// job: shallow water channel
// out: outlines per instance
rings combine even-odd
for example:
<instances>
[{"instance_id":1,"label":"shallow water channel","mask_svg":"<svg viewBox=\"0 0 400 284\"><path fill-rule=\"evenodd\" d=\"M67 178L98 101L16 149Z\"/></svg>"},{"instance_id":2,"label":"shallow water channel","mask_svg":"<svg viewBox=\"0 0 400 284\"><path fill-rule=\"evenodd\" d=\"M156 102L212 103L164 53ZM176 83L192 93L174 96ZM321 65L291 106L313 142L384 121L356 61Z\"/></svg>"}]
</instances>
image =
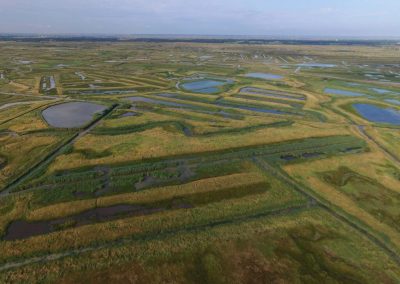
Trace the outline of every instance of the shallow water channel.
<instances>
[{"instance_id":1,"label":"shallow water channel","mask_svg":"<svg viewBox=\"0 0 400 284\"><path fill-rule=\"evenodd\" d=\"M155 208L149 208L144 206L134 205L115 205L115 206L95 208L75 215L56 219L32 222L28 222L24 220L13 221L7 228L7 232L4 238L6 240L13 240L29 238L29 237L46 234L56 231L73 227L77 227L90 224L114 220L127 217L145 215L151 214L167 210L165 207ZM182 208L186 206L182 205L176 204L176 208Z\"/></svg>"}]
</instances>

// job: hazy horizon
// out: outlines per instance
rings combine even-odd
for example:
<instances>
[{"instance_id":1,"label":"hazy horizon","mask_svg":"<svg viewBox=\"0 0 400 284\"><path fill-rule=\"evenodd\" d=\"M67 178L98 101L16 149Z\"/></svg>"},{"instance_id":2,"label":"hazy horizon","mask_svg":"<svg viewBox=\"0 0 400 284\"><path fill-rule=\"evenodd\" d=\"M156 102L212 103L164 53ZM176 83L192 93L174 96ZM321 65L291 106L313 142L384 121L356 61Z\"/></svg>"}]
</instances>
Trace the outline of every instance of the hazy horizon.
<instances>
[{"instance_id":1,"label":"hazy horizon","mask_svg":"<svg viewBox=\"0 0 400 284\"><path fill-rule=\"evenodd\" d=\"M155 0L151 1L137 0L89 0L83 1L71 0L60 3L49 0L40 0L36 1L20 0L8 1L0 0L0 33L39 34L80 34L127 35L156 35L237 36L254 36L302 38L306 37L343 38L400 38L400 2L392 0L383 1L375 0L338 0L327 3L325 1L311 0L305 4L292 0L275 1L255 0L242 1L238 0L204 1L190 0Z\"/></svg>"}]
</instances>

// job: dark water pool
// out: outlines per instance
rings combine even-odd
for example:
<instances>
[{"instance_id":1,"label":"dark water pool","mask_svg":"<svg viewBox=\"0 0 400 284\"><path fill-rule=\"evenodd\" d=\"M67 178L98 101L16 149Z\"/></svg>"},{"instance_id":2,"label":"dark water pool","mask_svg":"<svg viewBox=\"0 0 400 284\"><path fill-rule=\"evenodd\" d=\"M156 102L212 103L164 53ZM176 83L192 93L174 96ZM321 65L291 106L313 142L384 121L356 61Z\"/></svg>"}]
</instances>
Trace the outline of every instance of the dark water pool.
<instances>
[{"instance_id":1,"label":"dark water pool","mask_svg":"<svg viewBox=\"0 0 400 284\"><path fill-rule=\"evenodd\" d=\"M92 120L94 114L105 110L107 107L102 105L86 102L69 102L52 106L44 110L42 114L44 118L48 124L54 127L63 128L72 128L81 127L85 125Z\"/></svg>"},{"instance_id":2,"label":"dark water pool","mask_svg":"<svg viewBox=\"0 0 400 284\"><path fill-rule=\"evenodd\" d=\"M384 108L369 104L357 103L358 104L353 104L354 109L364 118L372 122L381 123L386 123L394 125L400 125L400 111L392 108Z\"/></svg>"},{"instance_id":3,"label":"dark water pool","mask_svg":"<svg viewBox=\"0 0 400 284\"><path fill-rule=\"evenodd\" d=\"M25 239L34 236L46 234L71 227L77 227L90 224L134 216L147 215L166 210L166 208L148 208L143 206L133 205L116 205L114 206L91 209L76 215L50 220L32 222L28 222L24 220L18 220L13 222L8 226L6 234L4 238L6 240L12 240Z\"/></svg>"}]
</instances>

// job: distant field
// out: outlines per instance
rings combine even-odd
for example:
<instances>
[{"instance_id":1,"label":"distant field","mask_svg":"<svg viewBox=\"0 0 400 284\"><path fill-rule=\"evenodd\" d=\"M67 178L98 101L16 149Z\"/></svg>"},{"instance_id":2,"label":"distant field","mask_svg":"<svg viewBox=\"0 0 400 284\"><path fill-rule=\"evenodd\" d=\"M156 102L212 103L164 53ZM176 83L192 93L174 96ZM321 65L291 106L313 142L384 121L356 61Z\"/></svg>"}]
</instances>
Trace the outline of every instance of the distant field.
<instances>
[{"instance_id":1,"label":"distant field","mask_svg":"<svg viewBox=\"0 0 400 284\"><path fill-rule=\"evenodd\" d=\"M357 42L339 45L257 42L179 42L155 41L148 39L129 42L109 41L0 42L0 282L83 283L91 282L184 283L400 283L400 62L398 45L383 42L366 45Z\"/></svg>"}]
</instances>

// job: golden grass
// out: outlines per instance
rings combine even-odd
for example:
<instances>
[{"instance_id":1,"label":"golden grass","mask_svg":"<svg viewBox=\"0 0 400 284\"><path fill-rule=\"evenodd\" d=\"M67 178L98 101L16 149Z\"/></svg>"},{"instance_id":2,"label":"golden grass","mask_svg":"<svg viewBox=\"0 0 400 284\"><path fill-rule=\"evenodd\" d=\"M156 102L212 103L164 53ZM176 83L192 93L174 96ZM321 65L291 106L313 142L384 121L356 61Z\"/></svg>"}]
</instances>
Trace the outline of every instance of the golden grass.
<instances>
[{"instance_id":1,"label":"golden grass","mask_svg":"<svg viewBox=\"0 0 400 284\"><path fill-rule=\"evenodd\" d=\"M152 158L205 152L210 151L217 151L231 148L265 144L278 142L295 139L301 139L311 137L323 137L335 135L345 135L350 133L345 127L340 126L333 128L324 127L318 128L312 126L295 123L292 127L259 129L253 132L245 133L219 135L214 137L187 137L180 133L172 133L160 128L151 129L138 133L110 136L97 135L89 134L78 141L74 146L75 150L79 150L92 149L94 144L97 152L110 151L113 155L97 159L85 159L83 155L79 153L74 153L59 156L50 167L50 172L60 169L68 169L80 167L84 165L89 165L110 164Z\"/></svg>"},{"instance_id":2,"label":"golden grass","mask_svg":"<svg viewBox=\"0 0 400 284\"><path fill-rule=\"evenodd\" d=\"M371 152L362 154L341 156L299 164L286 165L284 169L289 175L299 180L308 186L318 194L336 206L342 208L343 210L359 219L377 231L382 232L387 235L396 246L400 249L400 234L389 226L382 223L364 210L360 208L357 204L344 194L339 191L333 186L321 180L317 175L319 173L334 170L340 167L347 167L353 171L376 180L386 187L400 194L399 181L391 175L385 173L388 164L392 164L381 152Z\"/></svg>"},{"instance_id":3,"label":"golden grass","mask_svg":"<svg viewBox=\"0 0 400 284\"><path fill-rule=\"evenodd\" d=\"M30 198L31 194L26 196L20 197L15 197L6 201L3 202L4 206L12 206L12 209L9 211L0 215L0 231L3 232L7 229L6 228L11 221L21 219L28 210L28 202Z\"/></svg>"},{"instance_id":4,"label":"golden grass","mask_svg":"<svg viewBox=\"0 0 400 284\"><path fill-rule=\"evenodd\" d=\"M9 84L9 85L17 91L20 92L28 91L30 87L24 84L14 81L10 81Z\"/></svg>"},{"instance_id":5,"label":"golden grass","mask_svg":"<svg viewBox=\"0 0 400 284\"><path fill-rule=\"evenodd\" d=\"M44 155L46 155L53 145L61 141L61 138L56 136L24 135L26 136L5 135L7 136L0 136L0 155L1 155L7 158L7 164L4 168L0 170L0 187L3 187L11 177L15 177L17 173L23 172L30 165L37 162L37 159Z\"/></svg>"},{"instance_id":6,"label":"golden grass","mask_svg":"<svg viewBox=\"0 0 400 284\"><path fill-rule=\"evenodd\" d=\"M285 187L279 181L272 177L267 177L257 169L256 171L201 180L182 185L157 188L140 192L100 198L96 201L98 206L105 206L124 203L151 202L158 199L200 192L209 192L222 189L235 188L239 185L250 187L260 181L267 181L270 185L264 193L215 202L189 209L166 211L145 216L126 218L104 223L100 223L74 228L21 240L5 242L0 242L0 249L3 253L0 258L5 258L33 253L41 251L56 251L63 249L81 247L89 244L94 241L110 241L135 234L174 229L231 217L257 213L261 210L269 210L292 204L304 203L303 198ZM90 201L74 202L45 207L26 214L29 220L47 219L64 214L73 214L91 207L96 200L88 200Z\"/></svg>"},{"instance_id":7,"label":"golden grass","mask_svg":"<svg viewBox=\"0 0 400 284\"><path fill-rule=\"evenodd\" d=\"M285 100L288 102L286 103L275 102L273 101L259 101L244 98L230 97L229 97L224 99L226 100L224 101L229 102L244 105L256 105L261 107L270 108L275 108L273 107L282 108L286 108L290 107L287 103L295 103L299 101L291 100ZM268 98L269 97L263 96L251 95L254 97L264 98Z\"/></svg>"},{"instance_id":8,"label":"golden grass","mask_svg":"<svg viewBox=\"0 0 400 284\"><path fill-rule=\"evenodd\" d=\"M198 113L190 110L179 109L171 111L171 113L164 114L155 112L144 112L142 115L133 117L125 117L114 119L106 120L102 122L101 126L106 128L130 126L141 125L152 122L177 121L185 123L194 127L194 132L197 134L212 132L216 132L220 130L229 128L232 129L242 128L256 125L267 124L279 121L282 121L282 118L262 115L246 115L240 120L234 120L209 114ZM194 119L187 119L179 117L179 114L189 116ZM178 114L175 117L174 114Z\"/></svg>"},{"instance_id":9,"label":"golden grass","mask_svg":"<svg viewBox=\"0 0 400 284\"><path fill-rule=\"evenodd\" d=\"M230 261L216 263L227 265L232 261L237 261L239 266L235 269L229 266L229 270L236 276L244 269L252 271L247 279L254 279L255 275L259 275L260 264L248 248L249 243L260 254L267 243L271 248L270 254L265 256L284 276L287 272L285 267L290 266L294 273L302 273L298 268L298 260L293 262L288 255L283 259L281 255L275 255L275 245L282 241L291 241L287 237L289 231L300 231L305 228L321 228L329 227L343 234L349 229L338 222L325 212L319 209L313 209L308 211L289 216L275 216L252 220L244 223L213 227L205 231L180 233L179 235L169 236L144 242L132 242L116 247L103 248L76 256L67 257L61 260L37 265L30 265L14 270L6 271L1 279L11 280L17 282L35 282L44 277L48 279L59 279L60 275L65 276L65 283L69 283L88 279L101 281L105 278L93 278L93 272L104 271L99 275L106 276L111 270L119 275L113 280L119 279L148 280L152 283L163 283L168 279L175 283L187 283L188 278L193 279L193 275L187 276L187 270L192 271L194 263L201 265L198 261L207 253L227 257ZM340 261L344 260L353 264L353 269L361 269L369 271L384 271L398 279L398 266L385 254L370 242L350 229L350 234L346 239L327 237L318 241L319 247L329 256ZM372 273L371 282L382 280L378 274ZM133 263L139 263L144 266L137 275L138 269ZM145 275L152 276L143 278L141 270L146 271ZM289 242L287 248L297 248ZM296 250L301 258L302 250ZM269 264L267 272L273 267ZM224 276L233 275L225 272ZM237 246L231 247L233 241ZM222 249L216 251L217 246ZM292 272L291 277L295 276Z\"/></svg>"},{"instance_id":10,"label":"golden grass","mask_svg":"<svg viewBox=\"0 0 400 284\"><path fill-rule=\"evenodd\" d=\"M382 145L387 149L394 155L399 159L400 159L400 131L392 129L381 128L375 127L368 127L367 129L366 127L366 132L374 138L378 143Z\"/></svg>"},{"instance_id":11,"label":"golden grass","mask_svg":"<svg viewBox=\"0 0 400 284\"><path fill-rule=\"evenodd\" d=\"M6 125L10 131L18 132L22 132L26 131L35 130L45 129L49 128L47 124L37 112L31 112L27 114L26 114L21 117L18 118L7 124Z\"/></svg>"}]
</instances>

